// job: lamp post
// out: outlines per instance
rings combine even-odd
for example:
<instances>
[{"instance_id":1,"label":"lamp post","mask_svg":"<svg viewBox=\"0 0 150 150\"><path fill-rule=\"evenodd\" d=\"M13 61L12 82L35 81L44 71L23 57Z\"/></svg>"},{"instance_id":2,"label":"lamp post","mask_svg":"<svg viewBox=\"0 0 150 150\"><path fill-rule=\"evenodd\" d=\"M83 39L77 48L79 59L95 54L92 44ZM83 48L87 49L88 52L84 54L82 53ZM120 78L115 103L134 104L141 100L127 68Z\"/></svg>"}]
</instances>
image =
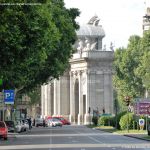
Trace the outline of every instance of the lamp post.
<instances>
[{"instance_id":1,"label":"lamp post","mask_svg":"<svg viewBox=\"0 0 150 150\"><path fill-rule=\"evenodd\" d=\"M130 104L131 97L127 96L125 96L124 101L126 103L127 109L128 118L127 121L127 130L129 133L129 111L128 107Z\"/></svg>"}]
</instances>

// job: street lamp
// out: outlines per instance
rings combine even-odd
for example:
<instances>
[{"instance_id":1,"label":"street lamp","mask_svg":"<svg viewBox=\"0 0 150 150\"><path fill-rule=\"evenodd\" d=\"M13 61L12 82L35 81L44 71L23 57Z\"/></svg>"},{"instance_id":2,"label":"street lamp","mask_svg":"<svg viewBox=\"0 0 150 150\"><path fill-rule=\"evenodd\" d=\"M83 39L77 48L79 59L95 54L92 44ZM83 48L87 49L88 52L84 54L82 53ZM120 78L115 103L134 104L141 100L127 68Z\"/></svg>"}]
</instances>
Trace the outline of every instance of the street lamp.
<instances>
[{"instance_id":1,"label":"street lamp","mask_svg":"<svg viewBox=\"0 0 150 150\"><path fill-rule=\"evenodd\" d=\"M127 109L128 118L127 121L127 130L129 133L129 111L128 106L130 105L131 97L127 96L125 96L124 101L126 103Z\"/></svg>"}]
</instances>

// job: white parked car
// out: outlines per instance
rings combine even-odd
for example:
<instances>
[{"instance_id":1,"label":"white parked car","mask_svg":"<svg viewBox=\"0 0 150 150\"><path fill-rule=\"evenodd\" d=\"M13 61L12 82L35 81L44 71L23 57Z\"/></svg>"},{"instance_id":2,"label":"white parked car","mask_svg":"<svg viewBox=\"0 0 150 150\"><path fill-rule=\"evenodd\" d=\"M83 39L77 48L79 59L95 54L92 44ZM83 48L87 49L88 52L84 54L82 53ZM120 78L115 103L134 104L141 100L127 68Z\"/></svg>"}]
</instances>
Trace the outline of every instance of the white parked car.
<instances>
[{"instance_id":1,"label":"white parked car","mask_svg":"<svg viewBox=\"0 0 150 150\"><path fill-rule=\"evenodd\" d=\"M17 120L16 124L15 128L16 126L16 132L20 133L21 132L28 131L29 129L29 125L27 120Z\"/></svg>"},{"instance_id":2,"label":"white parked car","mask_svg":"<svg viewBox=\"0 0 150 150\"><path fill-rule=\"evenodd\" d=\"M55 127L58 126L62 127L62 122L59 120L55 118L51 118L47 120L47 126L51 127Z\"/></svg>"},{"instance_id":3,"label":"white parked car","mask_svg":"<svg viewBox=\"0 0 150 150\"><path fill-rule=\"evenodd\" d=\"M35 125L36 127L43 126L44 126L44 119L42 118L36 118L35 121Z\"/></svg>"},{"instance_id":4,"label":"white parked car","mask_svg":"<svg viewBox=\"0 0 150 150\"><path fill-rule=\"evenodd\" d=\"M27 120L25 119L26 120L22 120L24 129L24 131L28 131L29 129L29 124Z\"/></svg>"},{"instance_id":5,"label":"white parked car","mask_svg":"<svg viewBox=\"0 0 150 150\"><path fill-rule=\"evenodd\" d=\"M17 120L15 128L16 128L16 132L20 133L20 132L24 131L24 126L22 121L21 120Z\"/></svg>"}]
</instances>

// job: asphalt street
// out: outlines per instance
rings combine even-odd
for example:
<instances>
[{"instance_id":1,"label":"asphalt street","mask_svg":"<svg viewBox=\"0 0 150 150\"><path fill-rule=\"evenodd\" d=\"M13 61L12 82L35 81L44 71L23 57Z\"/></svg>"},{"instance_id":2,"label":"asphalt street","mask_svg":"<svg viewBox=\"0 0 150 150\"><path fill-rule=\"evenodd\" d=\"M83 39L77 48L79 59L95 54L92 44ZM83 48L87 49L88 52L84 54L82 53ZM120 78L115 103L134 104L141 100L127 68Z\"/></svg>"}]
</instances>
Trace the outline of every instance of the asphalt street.
<instances>
[{"instance_id":1,"label":"asphalt street","mask_svg":"<svg viewBox=\"0 0 150 150\"><path fill-rule=\"evenodd\" d=\"M134 150L132 149L141 150L150 150L150 142L142 140L115 134L109 133L102 131L94 129L91 129L84 126L76 126L70 125L72 126L54 127L49 127L43 128L45 127L32 128L32 130L28 132L18 134L14 134L10 135L7 141L0 140L0 149L3 150L31 150L29 149L36 150Z\"/></svg>"}]
</instances>

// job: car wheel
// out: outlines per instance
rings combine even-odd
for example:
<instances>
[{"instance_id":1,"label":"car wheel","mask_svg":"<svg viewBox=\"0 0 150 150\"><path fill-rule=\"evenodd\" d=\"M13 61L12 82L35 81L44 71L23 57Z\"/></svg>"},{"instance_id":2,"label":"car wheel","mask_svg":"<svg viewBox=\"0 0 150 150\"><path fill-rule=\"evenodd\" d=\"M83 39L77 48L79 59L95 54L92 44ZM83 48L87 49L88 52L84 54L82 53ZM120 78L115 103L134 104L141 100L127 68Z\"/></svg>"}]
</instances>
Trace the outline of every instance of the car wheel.
<instances>
[{"instance_id":1,"label":"car wheel","mask_svg":"<svg viewBox=\"0 0 150 150\"><path fill-rule=\"evenodd\" d=\"M5 137L4 136L4 140L7 140L9 138Z\"/></svg>"}]
</instances>

